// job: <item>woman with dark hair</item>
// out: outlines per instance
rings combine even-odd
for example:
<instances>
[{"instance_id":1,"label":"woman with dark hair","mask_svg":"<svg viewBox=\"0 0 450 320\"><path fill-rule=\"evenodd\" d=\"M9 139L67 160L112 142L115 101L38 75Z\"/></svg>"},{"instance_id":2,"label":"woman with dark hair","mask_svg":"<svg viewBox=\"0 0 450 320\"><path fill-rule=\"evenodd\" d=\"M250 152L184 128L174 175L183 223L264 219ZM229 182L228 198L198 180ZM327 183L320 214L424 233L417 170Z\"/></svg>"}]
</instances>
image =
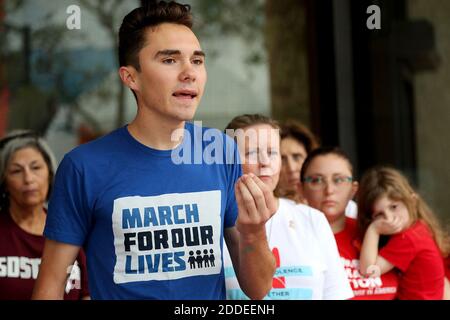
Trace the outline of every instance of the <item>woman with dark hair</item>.
<instances>
[{"instance_id":1,"label":"woman with dark hair","mask_svg":"<svg viewBox=\"0 0 450 320\"><path fill-rule=\"evenodd\" d=\"M275 191L275 195L290 199L298 203L308 204L308 202L299 189L300 177L300 173L305 160L311 152L320 147L319 141L313 133L304 125L297 121L291 119L286 121L281 127L280 133L281 139L280 149L282 161L282 165L279 182ZM346 217L357 218L357 207L354 201L350 200L347 205L345 212Z\"/></svg>"},{"instance_id":2,"label":"woman with dark hair","mask_svg":"<svg viewBox=\"0 0 450 320\"><path fill-rule=\"evenodd\" d=\"M345 216L346 208L358 189L358 184L354 178L352 165L347 155L337 147L321 147L311 152L305 161L301 171L301 190L309 205L322 212L331 226L341 258L344 264L349 282L353 290L355 300L378 299L396 299L398 284L398 274L393 271L386 273L380 277L366 278L359 273L359 257L361 245L361 239L358 235L356 220Z\"/></svg>"},{"instance_id":3,"label":"woman with dark hair","mask_svg":"<svg viewBox=\"0 0 450 320\"><path fill-rule=\"evenodd\" d=\"M289 120L281 125L280 136L281 138L280 149L282 161L282 165L279 182L275 191L278 196L285 197L299 203L306 203L298 192L299 176L303 163L310 152L319 147L319 142L312 132L305 126L299 122L294 120Z\"/></svg>"},{"instance_id":4,"label":"woman with dark hair","mask_svg":"<svg viewBox=\"0 0 450 320\"><path fill-rule=\"evenodd\" d=\"M55 162L51 150L43 139L32 132L20 130L14 132L0 140L0 299L26 300L30 299L39 268L44 244L43 231L46 219L46 203L52 188L55 169ZM84 254L80 254L76 262L68 272L69 277L67 282L65 298L70 300L88 298L89 294L87 288L86 267Z\"/></svg>"}]
</instances>

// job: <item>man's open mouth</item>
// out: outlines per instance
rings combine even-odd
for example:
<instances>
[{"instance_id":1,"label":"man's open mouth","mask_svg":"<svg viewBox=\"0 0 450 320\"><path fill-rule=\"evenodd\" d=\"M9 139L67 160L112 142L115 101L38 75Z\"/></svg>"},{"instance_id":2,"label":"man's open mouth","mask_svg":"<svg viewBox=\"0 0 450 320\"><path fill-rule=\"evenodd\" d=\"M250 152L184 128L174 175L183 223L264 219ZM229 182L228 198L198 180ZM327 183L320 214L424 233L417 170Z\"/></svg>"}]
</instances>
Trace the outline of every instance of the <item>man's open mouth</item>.
<instances>
[{"instance_id":1,"label":"man's open mouth","mask_svg":"<svg viewBox=\"0 0 450 320\"><path fill-rule=\"evenodd\" d=\"M173 93L173 96L180 98L193 99L198 95L196 91L190 90L180 90Z\"/></svg>"}]
</instances>

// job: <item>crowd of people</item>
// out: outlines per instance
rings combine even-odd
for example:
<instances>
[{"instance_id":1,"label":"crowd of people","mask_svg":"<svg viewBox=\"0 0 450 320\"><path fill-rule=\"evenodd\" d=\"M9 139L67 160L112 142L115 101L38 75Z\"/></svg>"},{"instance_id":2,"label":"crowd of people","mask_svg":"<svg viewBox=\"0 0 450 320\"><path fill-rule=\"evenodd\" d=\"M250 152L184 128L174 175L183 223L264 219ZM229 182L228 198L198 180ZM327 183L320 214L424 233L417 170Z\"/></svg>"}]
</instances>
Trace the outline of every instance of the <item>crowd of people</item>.
<instances>
[{"instance_id":1,"label":"crowd of people","mask_svg":"<svg viewBox=\"0 0 450 320\"><path fill-rule=\"evenodd\" d=\"M124 85L134 93L138 112L131 123L91 142L81 145L65 155L57 170L52 153L43 138L30 131L15 131L0 139L0 299L213 299L275 299L308 300L381 299L449 299L450 237L430 208L401 171L388 166L378 166L365 171L359 180L355 176L350 158L337 146L320 146L318 139L307 127L293 120L281 124L267 116L256 114L243 114L231 120L224 133L190 123L203 94L206 82L205 54L192 30L192 17L189 5L160 1L138 7L125 17L119 32L119 74ZM208 150L215 161L195 161ZM180 164L173 161L174 154L191 161ZM175 140L173 132L182 132Z\"/></svg>"}]
</instances>

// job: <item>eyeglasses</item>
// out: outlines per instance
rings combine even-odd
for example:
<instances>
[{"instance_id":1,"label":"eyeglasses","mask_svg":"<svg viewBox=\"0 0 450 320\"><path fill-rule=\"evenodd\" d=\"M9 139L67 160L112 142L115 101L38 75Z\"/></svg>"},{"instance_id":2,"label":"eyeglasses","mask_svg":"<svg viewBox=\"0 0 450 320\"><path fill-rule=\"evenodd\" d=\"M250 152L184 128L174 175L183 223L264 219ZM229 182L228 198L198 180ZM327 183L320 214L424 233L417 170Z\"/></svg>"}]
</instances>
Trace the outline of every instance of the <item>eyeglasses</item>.
<instances>
[{"instance_id":1,"label":"eyeglasses","mask_svg":"<svg viewBox=\"0 0 450 320\"><path fill-rule=\"evenodd\" d=\"M325 186L329 184L329 182L327 178L322 176L309 176L304 178L303 178L302 182L306 184L310 189L315 191L322 190L326 187ZM349 184L353 181L353 177L349 176L335 176L331 178L331 180L334 186L338 188Z\"/></svg>"}]
</instances>

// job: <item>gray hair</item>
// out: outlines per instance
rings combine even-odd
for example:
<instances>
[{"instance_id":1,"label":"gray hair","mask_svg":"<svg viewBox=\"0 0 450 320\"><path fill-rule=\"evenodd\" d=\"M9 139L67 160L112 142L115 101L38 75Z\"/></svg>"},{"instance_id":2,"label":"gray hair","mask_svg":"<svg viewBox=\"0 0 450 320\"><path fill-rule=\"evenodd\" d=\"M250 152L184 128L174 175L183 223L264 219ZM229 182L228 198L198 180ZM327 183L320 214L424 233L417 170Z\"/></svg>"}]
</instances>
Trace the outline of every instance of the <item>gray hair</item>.
<instances>
[{"instance_id":1,"label":"gray hair","mask_svg":"<svg viewBox=\"0 0 450 320\"><path fill-rule=\"evenodd\" d=\"M48 200L52 189L56 168L56 162L52 151L44 139L34 132L29 130L15 130L10 133L0 140L0 211L7 210L9 207L9 199L6 191L5 180L5 172L12 155L18 150L29 147L33 148L41 153L47 165L49 172L49 189L47 199Z\"/></svg>"}]
</instances>

